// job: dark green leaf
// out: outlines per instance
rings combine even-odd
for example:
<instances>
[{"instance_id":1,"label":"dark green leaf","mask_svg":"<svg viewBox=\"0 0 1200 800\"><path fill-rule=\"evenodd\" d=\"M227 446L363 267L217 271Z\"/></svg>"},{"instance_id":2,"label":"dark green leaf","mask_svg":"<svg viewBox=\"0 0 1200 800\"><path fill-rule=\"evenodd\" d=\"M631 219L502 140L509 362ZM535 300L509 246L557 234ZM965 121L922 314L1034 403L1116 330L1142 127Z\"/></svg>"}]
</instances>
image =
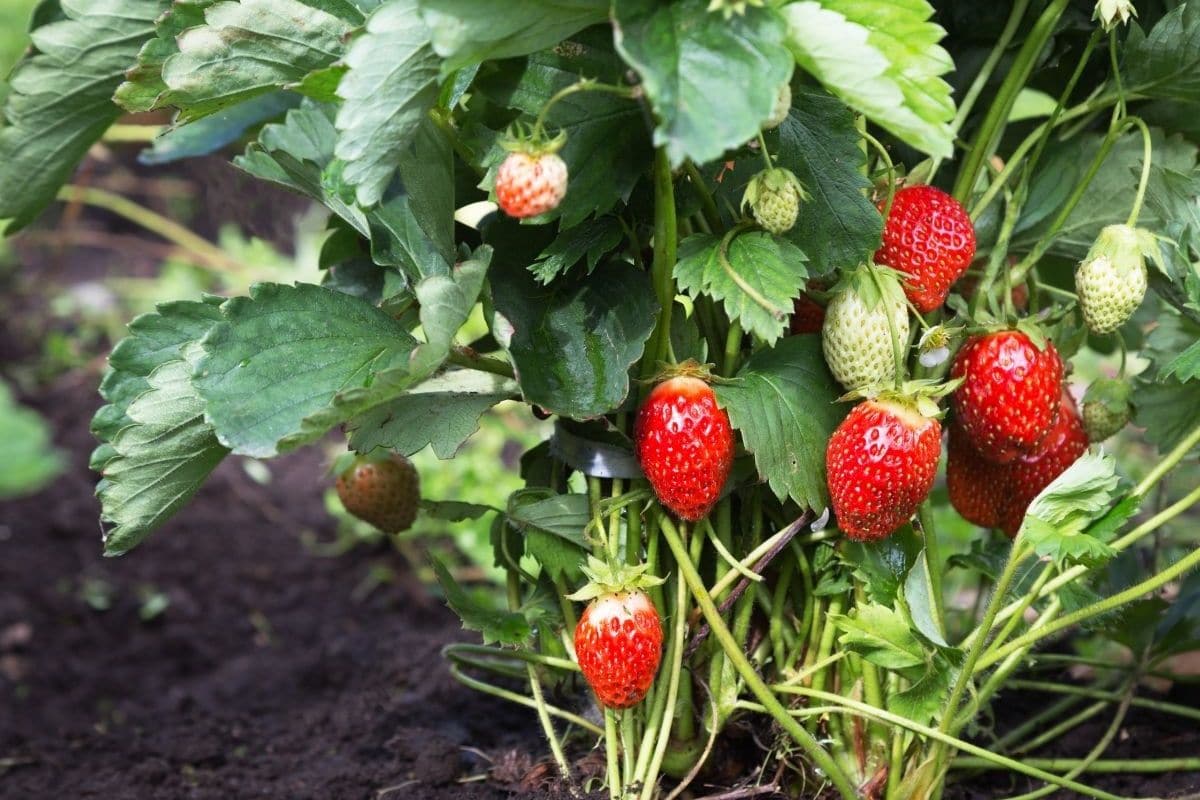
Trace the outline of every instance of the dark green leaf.
<instances>
[{"instance_id":1,"label":"dark green leaf","mask_svg":"<svg viewBox=\"0 0 1200 800\"><path fill-rule=\"evenodd\" d=\"M129 112L144 112L156 109L159 98L168 89L162 79L162 67L167 58L179 52L176 39L185 30L203 25L205 10L218 0L174 0L164 4L167 10L155 21L155 35L146 42L138 53L135 65L125 72L125 81L118 86L113 97L114 101Z\"/></svg>"},{"instance_id":2,"label":"dark green leaf","mask_svg":"<svg viewBox=\"0 0 1200 800\"><path fill-rule=\"evenodd\" d=\"M549 283L557 276L566 272L577 263L586 260L586 269L590 275L602 257L613 250L622 240L621 228L614 217L602 217L583 223L561 232L551 245L543 250L538 260L530 266L530 270L541 283Z\"/></svg>"},{"instance_id":3,"label":"dark green leaf","mask_svg":"<svg viewBox=\"0 0 1200 800\"><path fill-rule=\"evenodd\" d=\"M429 30L421 23L417 11L417 0L392 0L383 5L367 20L365 32L354 41L344 59L348 70L337 88L338 95L345 100L337 115L336 123L339 133L335 155L348 163L341 177L357 189L357 199L364 207L378 203L401 161L403 153L438 96L438 73L440 61L432 49Z\"/></svg>"},{"instance_id":4,"label":"dark green leaf","mask_svg":"<svg viewBox=\"0 0 1200 800\"><path fill-rule=\"evenodd\" d=\"M1124 53L1125 90L1130 93L1185 102L1200 103L1200 5L1193 3L1182 3L1161 18L1147 36L1137 25L1132 25Z\"/></svg>"},{"instance_id":5,"label":"dark green leaf","mask_svg":"<svg viewBox=\"0 0 1200 800\"><path fill-rule=\"evenodd\" d=\"M161 165L184 159L211 154L239 140L250 128L281 116L298 105L300 98L294 93L278 91L265 94L197 121L170 129L154 140L151 146L139 153L139 162L148 165Z\"/></svg>"},{"instance_id":6,"label":"dark green leaf","mask_svg":"<svg viewBox=\"0 0 1200 800\"><path fill-rule=\"evenodd\" d=\"M445 59L444 74L479 61L494 60L523 55L554 46L577 31L607 18L609 4L603 0L555 0L552 4L535 0L506 0L502 4L491 0L419 0L422 18L432 32L433 45L437 53Z\"/></svg>"},{"instance_id":7,"label":"dark green leaf","mask_svg":"<svg viewBox=\"0 0 1200 800\"><path fill-rule=\"evenodd\" d=\"M196 367L196 389L207 403L206 414L224 445L241 454L260 457L275 455L282 438L298 432L306 417L329 406L335 395L352 387L368 386L374 372L405 358L417 343L399 324L373 306L351 296L312 285L257 284L249 298L234 298L222 306L222 321L213 326L202 342L204 353Z\"/></svg>"},{"instance_id":8,"label":"dark green leaf","mask_svg":"<svg viewBox=\"0 0 1200 800\"><path fill-rule=\"evenodd\" d=\"M773 348L759 350L738 373L736 382L714 386L719 403L726 409L733 427L739 431L747 449L753 453L759 473L780 499L789 497L803 507L819 510L826 506L825 451L828 439L848 409L834 401L842 393L824 365L819 338L810 336L786 337Z\"/></svg>"},{"instance_id":9,"label":"dark green leaf","mask_svg":"<svg viewBox=\"0 0 1200 800\"><path fill-rule=\"evenodd\" d=\"M489 278L496 315L492 331L511 356L525 400L562 416L586 418L602 415L620 406L629 392L628 368L641 357L658 309L647 275L627 263L609 260L590 276L564 277L549 286L540 286L523 264L498 264Z\"/></svg>"},{"instance_id":10,"label":"dark green leaf","mask_svg":"<svg viewBox=\"0 0 1200 800\"><path fill-rule=\"evenodd\" d=\"M582 532L592 517L588 497L582 494L568 494L558 495L537 489L517 491L509 500L507 516L509 523L523 534L527 551L555 578L564 578L570 582L576 582L582 574L580 570L589 549Z\"/></svg>"},{"instance_id":11,"label":"dark green leaf","mask_svg":"<svg viewBox=\"0 0 1200 800\"><path fill-rule=\"evenodd\" d=\"M59 188L69 179L79 161L121 113L111 98L142 44L154 35L154 21L168 5L167 0L62 0L63 17L31 31L33 51L16 66L8 79L9 90L1 116L4 121L0 134L0 220L9 219L8 233L25 226L53 201Z\"/></svg>"},{"instance_id":12,"label":"dark green leaf","mask_svg":"<svg viewBox=\"0 0 1200 800\"><path fill-rule=\"evenodd\" d=\"M661 121L654 134L655 145L665 145L672 165L689 158L698 163L707 162L754 137L773 110L780 86L790 78L794 63L785 45L786 26L776 10L752 7L730 17L706 11L707 0L683 0L665 5L654 0L614 0L613 9L616 48L641 76L643 87Z\"/></svg>"},{"instance_id":13,"label":"dark green leaf","mask_svg":"<svg viewBox=\"0 0 1200 800\"><path fill-rule=\"evenodd\" d=\"M464 628L480 632L485 644L498 643L512 645L523 644L531 634L530 625L522 614L500 610L475 598L456 583L444 564L435 558L433 562L434 571L449 606L461 618Z\"/></svg>"},{"instance_id":14,"label":"dark green leaf","mask_svg":"<svg viewBox=\"0 0 1200 800\"><path fill-rule=\"evenodd\" d=\"M514 382L490 374L466 370L457 370L444 373L416 386L409 392L351 419L346 426L352 448L361 452L368 452L377 447L384 447L409 456L430 445L439 459L453 458L461 446L478 428L479 417L491 407L513 395L517 388Z\"/></svg>"}]
</instances>

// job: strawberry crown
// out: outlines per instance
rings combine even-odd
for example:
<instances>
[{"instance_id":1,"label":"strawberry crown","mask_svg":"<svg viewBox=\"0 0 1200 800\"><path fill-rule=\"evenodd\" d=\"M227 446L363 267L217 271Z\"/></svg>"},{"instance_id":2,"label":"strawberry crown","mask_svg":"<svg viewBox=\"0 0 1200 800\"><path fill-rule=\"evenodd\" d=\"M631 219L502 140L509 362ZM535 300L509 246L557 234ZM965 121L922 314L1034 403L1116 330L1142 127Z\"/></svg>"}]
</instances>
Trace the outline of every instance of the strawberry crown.
<instances>
[{"instance_id":1,"label":"strawberry crown","mask_svg":"<svg viewBox=\"0 0 1200 800\"><path fill-rule=\"evenodd\" d=\"M661 585L666 579L645 574L649 567L646 563L635 565L607 562L590 555L586 565L581 568L589 582L577 591L566 596L570 601L585 602L604 595L636 590L642 590Z\"/></svg>"},{"instance_id":2,"label":"strawberry crown","mask_svg":"<svg viewBox=\"0 0 1200 800\"><path fill-rule=\"evenodd\" d=\"M870 400L893 403L915 411L926 418L938 419L944 416L945 411L940 408L939 401L957 389L963 382L962 377L944 382L925 379L908 381L898 386L874 384L858 388L840 397L838 402L865 400Z\"/></svg>"},{"instance_id":3,"label":"strawberry crown","mask_svg":"<svg viewBox=\"0 0 1200 800\"><path fill-rule=\"evenodd\" d=\"M643 382L656 385L674 378L683 377L695 378L710 384L726 384L736 382L731 379L716 375L713 371L716 365L709 363L701 363L693 359L688 359L683 362L676 364L660 362L654 374Z\"/></svg>"},{"instance_id":4,"label":"strawberry crown","mask_svg":"<svg viewBox=\"0 0 1200 800\"><path fill-rule=\"evenodd\" d=\"M1114 224L1102 228L1081 264L1087 264L1100 259L1106 259L1121 273L1126 274L1131 271L1143 269L1147 258L1160 266L1160 255L1158 238L1147 230L1124 224Z\"/></svg>"},{"instance_id":5,"label":"strawberry crown","mask_svg":"<svg viewBox=\"0 0 1200 800\"><path fill-rule=\"evenodd\" d=\"M534 157L549 154L557 153L565 144L567 139L565 131L561 131L553 137L548 137L543 130L531 126L518 120L513 122L499 140L499 144L506 152L521 153Z\"/></svg>"},{"instance_id":6,"label":"strawberry crown","mask_svg":"<svg viewBox=\"0 0 1200 800\"><path fill-rule=\"evenodd\" d=\"M873 310L886 300L888 306L905 305L905 297L902 285L902 274L891 268L878 265L870 261L862 264L844 276L829 292L834 295L849 292L856 294L868 310Z\"/></svg>"}]
</instances>

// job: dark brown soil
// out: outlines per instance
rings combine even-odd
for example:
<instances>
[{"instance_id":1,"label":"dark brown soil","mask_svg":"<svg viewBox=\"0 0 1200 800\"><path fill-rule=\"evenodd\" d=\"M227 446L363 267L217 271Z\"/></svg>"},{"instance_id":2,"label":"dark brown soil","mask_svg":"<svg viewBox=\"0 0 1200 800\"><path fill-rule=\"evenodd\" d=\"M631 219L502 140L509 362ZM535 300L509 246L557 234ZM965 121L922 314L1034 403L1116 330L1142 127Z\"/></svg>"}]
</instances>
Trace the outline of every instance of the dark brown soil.
<instances>
[{"instance_id":1,"label":"dark brown soil","mask_svg":"<svg viewBox=\"0 0 1200 800\"><path fill-rule=\"evenodd\" d=\"M479 800L541 796L536 779L552 772L536 762L544 749L532 714L458 685L448 673L438 651L448 642L473 639L389 549L359 548L339 558L318 557L301 544L305 530L328 538L334 528L323 507L324 465L313 449L271 463L272 481L262 486L246 478L238 459L228 459L188 508L137 551L117 560L101 558L93 475L87 469L88 421L98 402L95 370L81 369L29 387L24 398L50 418L71 467L53 486L35 497L0 504L0 800L103 798L107 800L266 800L412 798ZM1200 734L1193 724L1136 710L1106 758L1200 755ZM1087 782L1124 796L1175 796L1200 790L1200 773L1090 777ZM5 372L31 356L43 326L12 314L16 302L0 309L0 360ZM949 787L947 800L991 800L1035 787L1004 773L986 773ZM1082 756L1108 723L1104 718L1079 729L1047 755ZM1004 696L999 730L1045 703L1044 696ZM363 596L355 589L381 563L402 577ZM107 265L86 269L47 269L65 284L95 277ZM166 610L146 622L140 616L151 593L167 598ZM1170 700L1200 706L1196 690L1176 689ZM489 775L489 758L505 765L499 780L471 780Z\"/></svg>"}]
</instances>

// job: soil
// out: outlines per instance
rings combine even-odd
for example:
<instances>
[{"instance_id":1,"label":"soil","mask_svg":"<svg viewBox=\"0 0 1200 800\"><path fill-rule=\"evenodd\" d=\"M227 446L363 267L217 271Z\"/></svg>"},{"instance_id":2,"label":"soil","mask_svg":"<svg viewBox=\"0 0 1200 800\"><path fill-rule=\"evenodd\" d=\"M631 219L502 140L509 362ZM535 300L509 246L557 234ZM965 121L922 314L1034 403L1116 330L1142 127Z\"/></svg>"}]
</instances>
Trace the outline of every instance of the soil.
<instances>
[{"instance_id":1,"label":"soil","mask_svg":"<svg viewBox=\"0 0 1200 800\"><path fill-rule=\"evenodd\" d=\"M306 533L329 539L335 526L323 508L324 464L315 448L271 462L270 483L250 481L238 459L227 459L190 505L143 546L119 560L101 558L93 475L86 468L97 375L95 363L29 387L22 398L49 418L71 465L62 477L37 496L0 504L0 800L103 797L107 800L343 799L412 798L463 800L559 796L544 784L551 773L532 713L460 686L449 674L438 651L449 642L475 640L389 549L358 548L338 558L320 556L302 544ZM1196 725L1135 709L1106 758L1200 754ZM1200 790L1200 773L1169 773L1162 776L1090 776L1089 783L1126 796L1175 796ZM986 773L949 787L947 800L991 800L1035 787L1004 773ZM17 326L14 302L0 317L0 362L7 370L32 354L28 320ZM1107 719L1078 728L1048 755L1079 756L1100 736ZM999 731L1045 703L1045 697L1025 694L1003 698ZM399 578L364 593L364 582L379 565L390 568ZM88 279L114 265L91 254L93 268L61 275L67 281ZM1200 706L1197 689L1175 688L1169 700ZM155 616L149 598L167 603Z\"/></svg>"}]
</instances>

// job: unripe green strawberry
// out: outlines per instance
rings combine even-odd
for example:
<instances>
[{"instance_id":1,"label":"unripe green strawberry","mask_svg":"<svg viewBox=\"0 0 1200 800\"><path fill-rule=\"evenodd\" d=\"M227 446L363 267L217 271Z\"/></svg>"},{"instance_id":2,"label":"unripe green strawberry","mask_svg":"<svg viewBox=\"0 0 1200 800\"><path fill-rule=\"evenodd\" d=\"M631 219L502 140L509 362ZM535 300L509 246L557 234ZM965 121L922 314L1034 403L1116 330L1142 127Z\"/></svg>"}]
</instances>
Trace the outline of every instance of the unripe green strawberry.
<instances>
[{"instance_id":1,"label":"unripe green strawberry","mask_svg":"<svg viewBox=\"0 0 1200 800\"><path fill-rule=\"evenodd\" d=\"M1075 274L1076 290L1087 327L1095 334L1105 334L1113 332L1127 321L1139 307L1145 295L1148 280L1146 257L1156 257L1157 245L1152 234L1146 231L1121 224L1107 226L1102 230Z\"/></svg>"},{"instance_id":2,"label":"unripe green strawberry","mask_svg":"<svg viewBox=\"0 0 1200 800\"><path fill-rule=\"evenodd\" d=\"M822 330L822 346L826 361L834 377L849 391L872 385L891 384L895 378L895 362L889 313L902 347L907 351L909 332L908 312L900 284L893 272L863 267L834 289L833 298L827 308ZM878 276L878 286L871 276L872 270Z\"/></svg>"},{"instance_id":3,"label":"unripe green strawberry","mask_svg":"<svg viewBox=\"0 0 1200 800\"><path fill-rule=\"evenodd\" d=\"M336 480L337 493L348 512L387 533L396 533L409 529L415 519L420 498L419 489L419 475L411 462L403 456L395 455L389 459L381 460L359 456Z\"/></svg>"},{"instance_id":4,"label":"unripe green strawberry","mask_svg":"<svg viewBox=\"0 0 1200 800\"><path fill-rule=\"evenodd\" d=\"M808 195L801 183L790 170L780 168L773 168L759 173L751 180L743 195L742 208L749 206L757 223L771 234L781 235L793 227L797 219L801 202L808 200Z\"/></svg>"},{"instance_id":5,"label":"unripe green strawberry","mask_svg":"<svg viewBox=\"0 0 1200 800\"><path fill-rule=\"evenodd\" d=\"M791 107L792 99L792 94L789 83L785 82L779 87L775 105L769 118L764 122L762 127L767 130L774 129L783 123L788 116Z\"/></svg>"},{"instance_id":6,"label":"unripe green strawberry","mask_svg":"<svg viewBox=\"0 0 1200 800\"><path fill-rule=\"evenodd\" d=\"M1084 428L1090 442L1097 443L1108 439L1126 426L1132 417L1132 408L1130 402L1131 388L1128 382L1110 378L1100 378L1092 383L1083 398L1082 415Z\"/></svg>"}]
</instances>

